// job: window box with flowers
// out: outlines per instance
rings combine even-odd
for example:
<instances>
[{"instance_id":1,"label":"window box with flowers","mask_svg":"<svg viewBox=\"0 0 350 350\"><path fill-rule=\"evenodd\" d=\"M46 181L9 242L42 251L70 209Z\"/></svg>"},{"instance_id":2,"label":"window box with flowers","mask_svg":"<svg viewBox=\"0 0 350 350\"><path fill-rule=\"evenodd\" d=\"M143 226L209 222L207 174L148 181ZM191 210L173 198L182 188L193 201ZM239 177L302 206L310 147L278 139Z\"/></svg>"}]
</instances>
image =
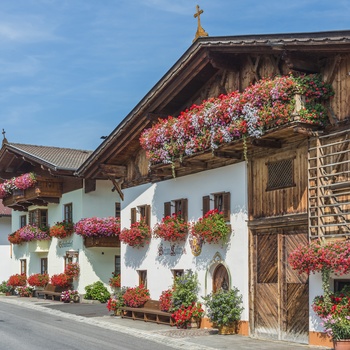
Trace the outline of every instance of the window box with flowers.
<instances>
[{"instance_id":1,"label":"window box with flowers","mask_svg":"<svg viewBox=\"0 0 350 350\"><path fill-rule=\"evenodd\" d=\"M76 262L72 263L74 262L70 263L69 263L66 265L64 273L72 279L77 279L79 275L80 271L80 268L79 263Z\"/></svg>"},{"instance_id":2,"label":"window box with flowers","mask_svg":"<svg viewBox=\"0 0 350 350\"><path fill-rule=\"evenodd\" d=\"M150 300L150 295L149 291L144 285L140 285L133 288L128 288L123 295L124 304L129 307L138 308L143 306L146 302L146 301Z\"/></svg>"},{"instance_id":3,"label":"window box with flowers","mask_svg":"<svg viewBox=\"0 0 350 350\"><path fill-rule=\"evenodd\" d=\"M337 241L325 243L321 241L314 241L306 245L301 245L290 254L289 258L289 262L292 268L302 274L321 273L322 281L323 295L314 298L312 307L315 312L320 318L325 331L333 340L335 349L342 349L346 340L349 343L344 346L350 347L350 291L346 289L340 293L333 294L330 289L330 274L341 275L350 273L350 241Z\"/></svg>"},{"instance_id":4,"label":"window box with flowers","mask_svg":"<svg viewBox=\"0 0 350 350\"><path fill-rule=\"evenodd\" d=\"M55 237L61 239L68 237L73 233L74 229L74 225L72 222L63 220L65 221L60 222L56 222L53 226L50 227L50 231L49 232L51 237Z\"/></svg>"},{"instance_id":5,"label":"window box with flowers","mask_svg":"<svg viewBox=\"0 0 350 350\"><path fill-rule=\"evenodd\" d=\"M5 180L4 182L0 184L0 197L1 199L5 198L9 196L17 190L24 190L28 188L33 187L36 183L37 182L36 175L33 173L27 173L17 177L13 178L9 180Z\"/></svg>"},{"instance_id":6,"label":"window box with flowers","mask_svg":"<svg viewBox=\"0 0 350 350\"><path fill-rule=\"evenodd\" d=\"M116 289L121 287L121 276L118 272L118 274L113 273L112 275L113 275L109 280L109 284L112 288Z\"/></svg>"},{"instance_id":7,"label":"window box with flowers","mask_svg":"<svg viewBox=\"0 0 350 350\"><path fill-rule=\"evenodd\" d=\"M172 242L185 241L187 236L189 226L187 222L179 216L175 214L164 217L161 222L156 224L153 230L154 236L163 239L163 240Z\"/></svg>"},{"instance_id":8,"label":"window box with flowers","mask_svg":"<svg viewBox=\"0 0 350 350\"><path fill-rule=\"evenodd\" d=\"M329 84L324 83L319 75L308 75L296 77L290 76L280 76L273 79L263 79L248 87L242 92L234 92L204 101L199 105L194 105L186 111L181 112L177 118L171 117L161 120L150 128L143 131L140 138L141 145L152 164L172 164L176 161L203 151L214 150L223 145L228 144L236 140L241 140L245 141L247 137L259 138L270 128L296 121L309 124L323 126L327 121L327 110L324 106L324 102L335 94ZM296 111L295 94L300 94L306 96L304 105Z\"/></svg>"},{"instance_id":9,"label":"window box with flowers","mask_svg":"<svg viewBox=\"0 0 350 350\"><path fill-rule=\"evenodd\" d=\"M201 241L209 243L217 243L221 240L222 242L226 242L229 234L231 231L231 226L227 224L223 215L216 209L207 212L205 215L192 225L191 230L191 234Z\"/></svg>"},{"instance_id":10,"label":"window box with flowers","mask_svg":"<svg viewBox=\"0 0 350 350\"><path fill-rule=\"evenodd\" d=\"M74 226L74 232L84 238L84 244L86 248L95 247L119 247L120 245L119 237L120 231L120 219L115 217L109 217L103 218L93 217L80 220Z\"/></svg>"},{"instance_id":11,"label":"window box with flowers","mask_svg":"<svg viewBox=\"0 0 350 350\"><path fill-rule=\"evenodd\" d=\"M149 244L151 236L151 232L150 228L145 221L146 220L141 220L138 222L132 223L130 229L126 228L123 229L120 234L120 241L132 247L134 247L138 248L142 247L146 244Z\"/></svg>"},{"instance_id":12,"label":"window box with flowers","mask_svg":"<svg viewBox=\"0 0 350 350\"><path fill-rule=\"evenodd\" d=\"M14 245L18 244L18 245L23 243L24 242L20 235L19 230L16 231L8 235L8 241L12 244L16 244Z\"/></svg>"},{"instance_id":13,"label":"window box with flowers","mask_svg":"<svg viewBox=\"0 0 350 350\"><path fill-rule=\"evenodd\" d=\"M47 252L49 248L49 244L51 238L48 233L48 228L41 228L34 225L26 225L18 230L13 234L9 238L9 240L20 242L19 244L25 242L29 242L28 248L29 252Z\"/></svg>"}]
</instances>

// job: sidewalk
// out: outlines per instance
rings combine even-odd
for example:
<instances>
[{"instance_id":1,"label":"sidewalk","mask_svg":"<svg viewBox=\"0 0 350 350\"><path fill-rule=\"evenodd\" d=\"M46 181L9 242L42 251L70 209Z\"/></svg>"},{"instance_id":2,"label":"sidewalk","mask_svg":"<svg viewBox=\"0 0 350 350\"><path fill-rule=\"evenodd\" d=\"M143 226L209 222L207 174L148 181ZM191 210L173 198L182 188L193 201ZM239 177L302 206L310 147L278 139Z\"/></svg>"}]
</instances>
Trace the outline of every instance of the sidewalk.
<instances>
[{"instance_id":1,"label":"sidewalk","mask_svg":"<svg viewBox=\"0 0 350 350\"><path fill-rule=\"evenodd\" d=\"M14 303L29 308L67 318L101 327L152 340L158 343L167 344L175 349L200 350L218 350L222 349L235 350L300 350L314 349L323 350L328 348L318 347L286 342L256 339L237 335L218 335L216 330L210 329L190 329L184 330L149 322L135 321L114 316L109 313L105 304L93 302L88 302L68 304L60 302L34 298L22 298L15 296L0 296L0 302Z\"/></svg>"}]
</instances>

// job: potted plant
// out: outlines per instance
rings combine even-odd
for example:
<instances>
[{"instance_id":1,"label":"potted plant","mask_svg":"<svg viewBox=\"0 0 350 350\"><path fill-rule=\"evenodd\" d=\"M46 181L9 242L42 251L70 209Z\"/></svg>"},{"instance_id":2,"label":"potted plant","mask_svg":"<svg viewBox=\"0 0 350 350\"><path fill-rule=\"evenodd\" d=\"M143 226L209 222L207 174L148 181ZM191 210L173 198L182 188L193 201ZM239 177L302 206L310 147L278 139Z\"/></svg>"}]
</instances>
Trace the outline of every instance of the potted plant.
<instances>
[{"instance_id":1,"label":"potted plant","mask_svg":"<svg viewBox=\"0 0 350 350\"><path fill-rule=\"evenodd\" d=\"M216 209L209 211L195 223L193 225L191 229L192 235L205 242L210 243L218 243L221 239L224 243L226 241L227 237L231 230L229 225L227 225L224 217L222 213L221 213Z\"/></svg>"},{"instance_id":2,"label":"potted plant","mask_svg":"<svg viewBox=\"0 0 350 350\"><path fill-rule=\"evenodd\" d=\"M189 226L187 222L180 216L173 214L174 215L164 217L161 222L156 224L153 230L155 237L161 238L166 241L174 242L186 240L187 235Z\"/></svg>"},{"instance_id":3,"label":"potted plant","mask_svg":"<svg viewBox=\"0 0 350 350\"><path fill-rule=\"evenodd\" d=\"M7 285L7 281L3 281L0 285L0 293L3 293L8 296L9 295L11 295L13 291L13 287Z\"/></svg>"},{"instance_id":4,"label":"potted plant","mask_svg":"<svg viewBox=\"0 0 350 350\"><path fill-rule=\"evenodd\" d=\"M75 303L79 302L79 297L80 299L79 292L76 290L66 290L61 293L61 301L68 303L72 301Z\"/></svg>"},{"instance_id":5,"label":"potted plant","mask_svg":"<svg viewBox=\"0 0 350 350\"><path fill-rule=\"evenodd\" d=\"M76 263L71 262L73 263L69 263L66 265L64 273L70 277L72 279L77 279L79 275L80 271L80 268L79 263L75 262Z\"/></svg>"},{"instance_id":6,"label":"potted plant","mask_svg":"<svg viewBox=\"0 0 350 350\"><path fill-rule=\"evenodd\" d=\"M126 306L133 307L141 307L145 304L147 300L150 300L150 295L149 291L143 284L140 285L133 288L128 288L123 295L123 299Z\"/></svg>"},{"instance_id":7,"label":"potted plant","mask_svg":"<svg viewBox=\"0 0 350 350\"><path fill-rule=\"evenodd\" d=\"M115 288L120 288L121 284L121 278L120 273L116 274L117 273L112 273L112 277L109 280L109 284L111 287L117 289Z\"/></svg>"},{"instance_id":8,"label":"potted plant","mask_svg":"<svg viewBox=\"0 0 350 350\"><path fill-rule=\"evenodd\" d=\"M173 305L172 306L173 288L162 291L162 292L159 299L159 306L161 311L168 312L171 310Z\"/></svg>"},{"instance_id":9,"label":"potted plant","mask_svg":"<svg viewBox=\"0 0 350 350\"><path fill-rule=\"evenodd\" d=\"M33 274L28 277L27 281L30 286L35 287L45 287L49 282L49 276L48 274L44 274L36 273L38 274Z\"/></svg>"},{"instance_id":10,"label":"potted plant","mask_svg":"<svg viewBox=\"0 0 350 350\"><path fill-rule=\"evenodd\" d=\"M219 334L234 334L237 330L238 322L241 318L241 314L244 309L242 305L242 295L240 294L238 289L235 287L227 291L222 289L216 292L203 297L206 308L206 312L210 321L219 329Z\"/></svg>"},{"instance_id":11,"label":"potted plant","mask_svg":"<svg viewBox=\"0 0 350 350\"><path fill-rule=\"evenodd\" d=\"M334 347L336 349L341 348L346 345L350 347L350 288L345 286L341 292L331 293L329 296L331 302L326 302L323 295L314 297L312 307L314 311L322 320L322 324L327 334L333 339Z\"/></svg>"},{"instance_id":12,"label":"potted plant","mask_svg":"<svg viewBox=\"0 0 350 350\"><path fill-rule=\"evenodd\" d=\"M25 274L14 274L16 275L11 275L8 280L7 283L8 286L12 287L12 288L25 286L27 283L27 278Z\"/></svg>"},{"instance_id":13,"label":"potted plant","mask_svg":"<svg viewBox=\"0 0 350 350\"><path fill-rule=\"evenodd\" d=\"M69 236L73 233L74 229L74 225L72 222L63 220L64 221L58 222L57 222L52 226L50 228L49 232L51 237L55 237L61 239L65 238Z\"/></svg>"},{"instance_id":14,"label":"potted plant","mask_svg":"<svg viewBox=\"0 0 350 350\"><path fill-rule=\"evenodd\" d=\"M138 222L133 223L129 229L128 228L124 228L121 232L119 237L121 242L125 243L132 247L137 247L135 248L143 247L144 245L149 243L151 236L151 231L145 220L141 220Z\"/></svg>"},{"instance_id":15,"label":"potted plant","mask_svg":"<svg viewBox=\"0 0 350 350\"><path fill-rule=\"evenodd\" d=\"M66 274L64 273L60 273L62 274L58 274L52 275L50 280L52 285L59 287L64 288L70 287L72 283L72 278Z\"/></svg>"},{"instance_id":16,"label":"potted plant","mask_svg":"<svg viewBox=\"0 0 350 350\"><path fill-rule=\"evenodd\" d=\"M172 314L172 318L173 318L178 329L179 328L183 328L185 329L191 327L199 328L200 326L200 321L204 313L204 311L202 307L202 304L197 302L197 303L193 302L191 305L187 306L183 305Z\"/></svg>"},{"instance_id":17,"label":"potted plant","mask_svg":"<svg viewBox=\"0 0 350 350\"><path fill-rule=\"evenodd\" d=\"M118 289L112 297L108 300L107 304L106 308L107 306L108 311L113 311L114 315L116 316L120 316L121 312L121 308L126 305L125 304L123 297L127 289L127 287L123 287L119 289Z\"/></svg>"},{"instance_id":18,"label":"potted plant","mask_svg":"<svg viewBox=\"0 0 350 350\"><path fill-rule=\"evenodd\" d=\"M19 286L21 287L17 287L16 290L17 294L22 297L32 297L34 288L30 286Z\"/></svg>"}]
</instances>

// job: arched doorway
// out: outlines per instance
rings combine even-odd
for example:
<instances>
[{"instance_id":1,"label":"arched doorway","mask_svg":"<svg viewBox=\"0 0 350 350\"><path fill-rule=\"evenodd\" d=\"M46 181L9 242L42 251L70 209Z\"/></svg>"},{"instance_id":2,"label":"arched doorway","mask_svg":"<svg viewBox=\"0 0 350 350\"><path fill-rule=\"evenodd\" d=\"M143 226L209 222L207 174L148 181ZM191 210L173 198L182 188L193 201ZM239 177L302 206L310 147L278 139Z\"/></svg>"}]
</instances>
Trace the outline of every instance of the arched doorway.
<instances>
[{"instance_id":1,"label":"arched doorway","mask_svg":"<svg viewBox=\"0 0 350 350\"><path fill-rule=\"evenodd\" d=\"M212 289L214 293L221 289L226 290L230 289L229 288L229 276L228 272L226 268L223 264L218 264L215 269L213 275L213 289Z\"/></svg>"}]
</instances>

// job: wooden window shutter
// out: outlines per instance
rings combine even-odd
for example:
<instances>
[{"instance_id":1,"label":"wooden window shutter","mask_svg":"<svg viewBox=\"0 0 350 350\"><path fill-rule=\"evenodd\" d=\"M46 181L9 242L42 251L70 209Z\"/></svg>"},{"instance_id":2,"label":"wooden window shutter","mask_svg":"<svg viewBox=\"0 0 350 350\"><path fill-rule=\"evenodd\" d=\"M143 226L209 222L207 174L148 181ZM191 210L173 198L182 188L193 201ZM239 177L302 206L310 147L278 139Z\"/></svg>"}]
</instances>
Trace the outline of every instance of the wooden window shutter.
<instances>
[{"instance_id":1,"label":"wooden window shutter","mask_svg":"<svg viewBox=\"0 0 350 350\"><path fill-rule=\"evenodd\" d=\"M151 224L151 207L150 205L146 205L145 208L145 219L146 223L150 228Z\"/></svg>"},{"instance_id":2,"label":"wooden window shutter","mask_svg":"<svg viewBox=\"0 0 350 350\"><path fill-rule=\"evenodd\" d=\"M171 216L171 202L165 202L164 205L164 217L169 216Z\"/></svg>"},{"instance_id":3,"label":"wooden window shutter","mask_svg":"<svg viewBox=\"0 0 350 350\"><path fill-rule=\"evenodd\" d=\"M203 196L202 198L202 202L203 216L210 210L210 196Z\"/></svg>"},{"instance_id":4,"label":"wooden window shutter","mask_svg":"<svg viewBox=\"0 0 350 350\"><path fill-rule=\"evenodd\" d=\"M181 200L181 206L182 210L181 214L181 218L186 222L188 221L188 199L186 198L182 199Z\"/></svg>"},{"instance_id":5,"label":"wooden window shutter","mask_svg":"<svg viewBox=\"0 0 350 350\"><path fill-rule=\"evenodd\" d=\"M226 221L230 221L230 192L227 192L223 193L223 214Z\"/></svg>"},{"instance_id":6,"label":"wooden window shutter","mask_svg":"<svg viewBox=\"0 0 350 350\"><path fill-rule=\"evenodd\" d=\"M136 208L131 208L131 224L134 224L137 220L136 215L137 211L136 213Z\"/></svg>"}]
</instances>

